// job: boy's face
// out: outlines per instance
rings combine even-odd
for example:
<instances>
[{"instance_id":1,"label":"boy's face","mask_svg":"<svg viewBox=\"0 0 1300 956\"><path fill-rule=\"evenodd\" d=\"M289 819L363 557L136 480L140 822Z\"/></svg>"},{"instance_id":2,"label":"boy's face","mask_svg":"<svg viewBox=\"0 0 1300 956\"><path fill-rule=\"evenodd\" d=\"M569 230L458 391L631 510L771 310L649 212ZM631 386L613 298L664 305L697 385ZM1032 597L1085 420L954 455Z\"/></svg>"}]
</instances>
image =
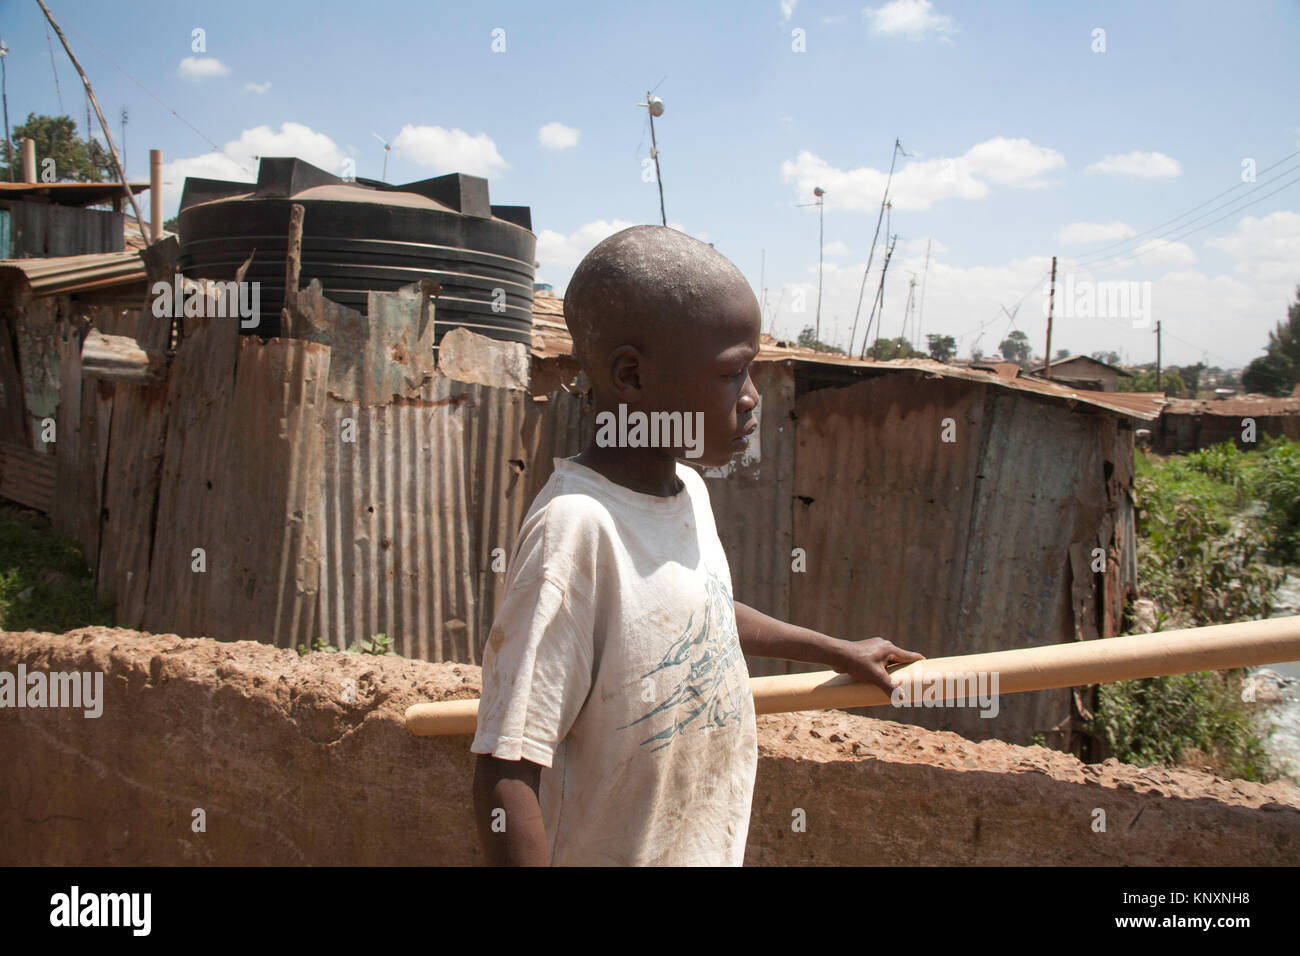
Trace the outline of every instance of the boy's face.
<instances>
[{"instance_id":1,"label":"boy's face","mask_svg":"<svg viewBox=\"0 0 1300 956\"><path fill-rule=\"evenodd\" d=\"M721 292L700 307L700 315L687 317L682 327L691 330L676 340L669 337L655 339L642 355L644 374L640 376L642 404L637 407L649 410L677 411L691 415L692 427L702 422L703 434L693 433L695 447L672 449L673 456L697 465L720 467L745 448L747 438L758 425L754 412L760 398L748 372L759 349L760 318L755 299L747 287ZM702 449L698 458L686 453Z\"/></svg>"}]
</instances>

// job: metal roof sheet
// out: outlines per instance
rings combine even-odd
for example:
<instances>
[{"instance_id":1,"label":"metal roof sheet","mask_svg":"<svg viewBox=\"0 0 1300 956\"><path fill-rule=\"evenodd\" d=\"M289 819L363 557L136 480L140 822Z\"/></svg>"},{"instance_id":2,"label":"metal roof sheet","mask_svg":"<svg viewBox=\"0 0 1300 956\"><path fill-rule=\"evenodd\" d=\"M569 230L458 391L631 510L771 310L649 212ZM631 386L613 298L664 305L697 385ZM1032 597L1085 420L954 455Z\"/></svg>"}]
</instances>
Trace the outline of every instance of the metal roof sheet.
<instances>
[{"instance_id":1,"label":"metal roof sheet","mask_svg":"<svg viewBox=\"0 0 1300 956\"><path fill-rule=\"evenodd\" d=\"M1158 418L1166 400L1161 393L1135 393L1095 392L1071 387L1067 384L1041 381L1020 377L1011 378L992 369L967 368L926 359L908 359L885 361L857 359L846 355L820 352L762 335L757 362L789 360L812 365L841 366L868 372L920 372L931 378L955 378L991 384L1073 404L1080 404L1149 421ZM572 341L563 322L563 298L538 296L534 299L532 353L541 359L571 355Z\"/></svg>"},{"instance_id":2,"label":"metal roof sheet","mask_svg":"<svg viewBox=\"0 0 1300 956\"><path fill-rule=\"evenodd\" d=\"M34 297L103 288L146 281L147 273L144 261L135 249L123 252L81 255L75 256L0 260L0 279L24 282Z\"/></svg>"},{"instance_id":3,"label":"metal roof sheet","mask_svg":"<svg viewBox=\"0 0 1300 956\"><path fill-rule=\"evenodd\" d=\"M0 183L0 199L46 198L53 204L82 206L110 201L123 192L122 182L93 183L75 182L49 183L6 183ZM149 182L133 182L129 184L133 195L149 189Z\"/></svg>"}]
</instances>

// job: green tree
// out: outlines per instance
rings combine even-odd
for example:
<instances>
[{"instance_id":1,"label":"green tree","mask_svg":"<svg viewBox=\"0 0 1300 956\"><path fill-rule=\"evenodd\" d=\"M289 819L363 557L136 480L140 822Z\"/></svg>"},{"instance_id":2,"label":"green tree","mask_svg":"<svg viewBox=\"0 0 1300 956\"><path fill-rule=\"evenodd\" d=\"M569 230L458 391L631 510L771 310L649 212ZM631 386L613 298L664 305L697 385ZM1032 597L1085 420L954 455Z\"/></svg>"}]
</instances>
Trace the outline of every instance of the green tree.
<instances>
[{"instance_id":1,"label":"green tree","mask_svg":"<svg viewBox=\"0 0 1300 956\"><path fill-rule=\"evenodd\" d=\"M1031 353L1031 346L1025 333L1019 330L1015 330L1005 339L1000 343L999 348L1005 360L1011 362L1015 362L1023 366L1028 363Z\"/></svg>"},{"instance_id":2,"label":"green tree","mask_svg":"<svg viewBox=\"0 0 1300 956\"><path fill-rule=\"evenodd\" d=\"M1116 390L1127 392L1153 392L1160 391L1170 397L1182 397L1187 390L1185 382L1177 372L1172 370L1163 370L1160 375L1159 389L1157 385L1157 376L1153 367L1139 373L1130 378L1120 378Z\"/></svg>"},{"instance_id":3,"label":"green tree","mask_svg":"<svg viewBox=\"0 0 1300 956\"><path fill-rule=\"evenodd\" d=\"M1170 372L1176 372L1185 384L1188 398L1195 398L1200 388L1201 377L1207 368L1204 362L1199 362L1194 365L1170 368Z\"/></svg>"},{"instance_id":4,"label":"green tree","mask_svg":"<svg viewBox=\"0 0 1300 956\"><path fill-rule=\"evenodd\" d=\"M25 122L13 128L10 146L14 162L13 181L21 182L22 139L30 138L35 141L38 180L48 166L42 164L46 159L53 159L54 182L96 182L117 180L110 153L94 139L83 139L77 135L75 121L68 117L30 114ZM9 180L9 169L5 165L0 173L0 179Z\"/></svg>"},{"instance_id":5,"label":"green tree","mask_svg":"<svg viewBox=\"0 0 1300 956\"><path fill-rule=\"evenodd\" d=\"M901 336L897 338L877 340L867 351L866 355L879 361L910 358L925 357L924 353L918 352L906 338Z\"/></svg>"},{"instance_id":6,"label":"green tree","mask_svg":"<svg viewBox=\"0 0 1300 956\"><path fill-rule=\"evenodd\" d=\"M844 349L826 343L815 338L814 327L810 325L805 327L799 334L797 340L797 344L803 347L811 348L818 351L831 353L844 354Z\"/></svg>"},{"instance_id":7,"label":"green tree","mask_svg":"<svg viewBox=\"0 0 1300 956\"><path fill-rule=\"evenodd\" d=\"M1061 348L1063 349L1058 349L1054 361L1059 361L1069 357L1071 354L1070 350Z\"/></svg>"},{"instance_id":8,"label":"green tree","mask_svg":"<svg viewBox=\"0 0 1300 956\"><path fill-rule=\"evenodd\" d=\"M1112 365L1119 365L1120 361L1120 355L1114 351L1095 351L1089 354L1091 358L1097 361Z\"/></svg>"},{"instance_id":9,"label":"green tree","mask_svg":"<svg viewBox=\"0 0 1300 956\"><path fill-rule=\"evenodd\" d=\"M1275 331L1269 333L1269 343L1264 356L1254 359L1242 373L1242 384L1246 391L1277 396L1288 396L1300 380L1300 285L1297 285L1296 301L1289 306L1286 320L1278 322Z\"/></svg>"},{"instance_id":10,"label":"green tree","mask_svg":"<svg viewBox=\"0 0 1300 956\"><path fill-rule=\"evenodd\" d=\"M954 337L936 334L927 334L926 339L930 357L939 362L949 362L956 354L956 343Z\"/></svg>"}]
</instances>

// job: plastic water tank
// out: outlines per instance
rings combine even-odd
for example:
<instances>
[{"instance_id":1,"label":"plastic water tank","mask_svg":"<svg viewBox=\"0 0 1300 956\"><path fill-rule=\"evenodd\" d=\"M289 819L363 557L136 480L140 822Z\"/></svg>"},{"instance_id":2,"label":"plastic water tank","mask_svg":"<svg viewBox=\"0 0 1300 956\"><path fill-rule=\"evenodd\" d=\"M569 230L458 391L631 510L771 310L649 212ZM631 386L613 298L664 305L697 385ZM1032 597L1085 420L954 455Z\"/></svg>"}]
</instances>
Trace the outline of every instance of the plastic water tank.
<instances>
[{"instance_id":1,"label":"plastic water tank","mask_svg":"<svg viewBox=\"0 0 1300 956\"><path fill-rule=\"evenodd\" d=\"M443 287L437 302L435 341L453 327L464 327L493 338L525 343L530 340L536 241L528 207L490 205L487 179L458 173L400 185L341 179L296 158L261 158L257 184L192 178L186 179L179 216L182 270L187 277L229 281L251 254L253 258L244 280L260 282L260 323L244 331L268 337L278 335L283 301L290 212L293 203L304 206L300 285L319 278L327 298L365 313L368 291L390 291L428 277Z\"/></svg>"}]
</instances>

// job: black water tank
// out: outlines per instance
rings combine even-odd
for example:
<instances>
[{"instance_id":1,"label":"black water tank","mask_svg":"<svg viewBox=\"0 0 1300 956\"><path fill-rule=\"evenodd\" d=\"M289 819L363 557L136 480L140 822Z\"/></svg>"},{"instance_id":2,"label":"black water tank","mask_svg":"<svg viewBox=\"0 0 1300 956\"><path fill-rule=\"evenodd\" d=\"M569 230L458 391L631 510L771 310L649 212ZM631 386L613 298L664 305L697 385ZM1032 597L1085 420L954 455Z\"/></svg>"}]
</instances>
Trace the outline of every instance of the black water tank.
<instances>
[{"instance_id":1,"label":"black water tank","mask_svg":"<svg viewBox=\"0 0 1300 956\"><path fill-rule=\"evenodd\" d=\"M260 325L245 331L267 337L279 334L291 204L304 206L300 285L319 278L327 298L366 313L368 291L391 291L423 278L432 278L443 287L437 302L435 342L452 327L464 327L499 340L530 342L536 236L532 233L529 207L490 206L487 179L457 173L398 186L368 180L346 181L295 158L261 158L257 184L187 178L180 209L181 270L187 277L230 281L251 253L254 258L244 280L260 282Z\"/></svg>"}]
</instances>

